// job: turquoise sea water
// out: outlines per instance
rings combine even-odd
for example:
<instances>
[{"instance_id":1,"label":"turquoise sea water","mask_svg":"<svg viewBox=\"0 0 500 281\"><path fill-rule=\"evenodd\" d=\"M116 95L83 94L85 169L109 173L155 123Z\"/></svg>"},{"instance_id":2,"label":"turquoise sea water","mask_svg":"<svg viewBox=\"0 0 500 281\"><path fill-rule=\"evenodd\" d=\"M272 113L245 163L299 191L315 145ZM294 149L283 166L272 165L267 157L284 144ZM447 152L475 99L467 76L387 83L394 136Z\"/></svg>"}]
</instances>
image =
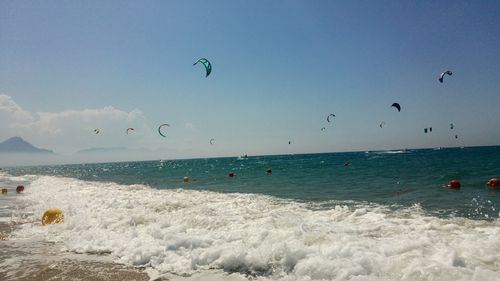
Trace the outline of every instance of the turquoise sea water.
<instances>
[{"instance_id":1,"label":"turquoise sea water","mask_svg":"<svg viewBox=\"0 0 500 281\"><path fill-rule=\"evenodd\" d=\"M133 184L144 184L157 189L174 189L178 188L229 193L254 193L295 200L302 202L316 202L315 207L328 209L338 204L376 203L395 209L407 208L417 204L427 213L440 217L456 216L474 219L498 219L500 207L500 191L486 187L485 182L492 177L500 177L500 146L486 147L427 149L291 155L238 157L182 160L174 160L47 166L7 168L3 170L14 176L37 175L63 176L88 181L111 182L128 185ZM458 179L463 187L459 190L446 189L446 183L452 179ZM183 176L189 177L189 183L182 183ZM228 172L236 172L236 177L229 177ZM268 168L272 168L272 174L265 173Z\"/></svg>"},{"instance_id":2,"label":"turquoise sea water","mask_svg":"<svg viewBox=\"0 0 500 281\"><path fill-rule=\"evenodd\" d=\"M151 278L164 274L179 276L202 276L200 280L220 280L228 276L232 280L284 281L297 280L415 281L426 280L467 281L500 280L500 247L499 190L493 190L484 184L489 178L500 177L500 147L485 147L409 150L218 158L4 168L0 173L0 184L10 187L11 191L1 199L9 204L0 211L0 221L15 226L8 241L9 249L23 249L27 254L19 255L17 250L5 250L0 261L0 274L11 280L37 273L47 259L43 245L49 245L53 251L97 261L103 255L118 263L146 268ZM49 208L60 208L65 215L64 222L47 226L40 224L41 215ZM462 185L460 190L447 189L446 184L452 179L458 179ZM25 184L25 192L16 195L12 188L18 184ZM64 276L72 277L71 268L63 268ZM189 177L189 183L182 183L185 176ZM229 172L237 173L235 177L228 177Z\"/></svg>"}]
</instances>

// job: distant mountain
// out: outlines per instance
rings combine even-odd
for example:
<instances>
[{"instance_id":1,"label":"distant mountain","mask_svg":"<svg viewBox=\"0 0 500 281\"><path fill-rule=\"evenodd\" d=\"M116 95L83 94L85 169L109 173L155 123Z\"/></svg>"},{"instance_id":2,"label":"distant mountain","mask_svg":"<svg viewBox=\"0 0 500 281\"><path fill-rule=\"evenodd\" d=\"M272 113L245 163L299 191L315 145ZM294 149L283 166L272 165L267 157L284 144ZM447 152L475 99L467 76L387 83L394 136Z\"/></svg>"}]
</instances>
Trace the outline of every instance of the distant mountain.
<instances>
[{"instance_id":1,"label":"distant mountain","mask_svg":"<svg viewBox=\"0 0 500 281\"><path fill-rule=\"evenodd\" d=\"M102 153L111 152L123 151L128 149L124 147L110 147L108 148L93 148L85 149L77 151L77 154L98 153Z\"/></svg>"},{"instance_id":2,"label":"distant mountain","mask_svg":"<svg viewBox=\"0 0 500 281\"><path fill-rule=\"evenodd\" d=\"M51 154L54 152L46 149L42 149L38 148L27 142L20 137L15 136L9 139L8 139L0 144L0 153L40 153Z\"/></svg>"}]
</instances>

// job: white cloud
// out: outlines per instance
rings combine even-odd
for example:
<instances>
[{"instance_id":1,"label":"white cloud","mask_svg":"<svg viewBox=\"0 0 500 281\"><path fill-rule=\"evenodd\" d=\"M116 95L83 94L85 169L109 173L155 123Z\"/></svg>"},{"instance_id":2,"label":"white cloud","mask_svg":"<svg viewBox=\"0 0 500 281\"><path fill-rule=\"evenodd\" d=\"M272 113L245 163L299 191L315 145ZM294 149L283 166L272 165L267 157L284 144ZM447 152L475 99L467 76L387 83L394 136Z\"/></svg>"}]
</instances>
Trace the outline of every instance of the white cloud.
<instances>
[{"instance_id":1,"label":"white cloud","mask_svg":"<svg viewBox=\"0 0 500 281\"><path fill-rule=\"evenodd\" d=\"M0 94L0 120L5 124L12 124L19 123L32 122L34 119L31 113L22 109L10 96L6 95Z\"/></svg>"},{"instance_id":2,"label":"white cloud","mask_svg":"<svg viewBox=\"0 0 500 281\"><path fill-rule=\"evenodd\" d=\"M111 106L109 106L99 109L69 110L57 113L47 112L37 112L37 118L31 122L15 124L20 127L30 128L42 132L52 134L60 134L65 130L73 131L75 126L75 125L87 130L112 124L121 122L126 123L130 123L140 119L145 119L141 111L136 109L129 112L122 111Z\"/></svg>"},{"instance_id":3,"label":"white cloud","mask_svg":"<svg viewBox=\"0 0 500 281\"><path fill-rule=\"evenodd\" d=\"M20 106L9 96L0 94L0 140L15 136L21 136L36 145L54 150L58 152L69 153L85 148L94 147L125 146L141 145L135 136L147 137L147 133L141 134L150 130L147 125L142 111L135 109L129 112L121 110L111 106L95 109L67 110L60 112L43 112L31 113ZM124 139L125 130L129 127L137 128L134 135ZM98 137L92 132L96 127L102 130Z\"/></svg>"}]
</instances>

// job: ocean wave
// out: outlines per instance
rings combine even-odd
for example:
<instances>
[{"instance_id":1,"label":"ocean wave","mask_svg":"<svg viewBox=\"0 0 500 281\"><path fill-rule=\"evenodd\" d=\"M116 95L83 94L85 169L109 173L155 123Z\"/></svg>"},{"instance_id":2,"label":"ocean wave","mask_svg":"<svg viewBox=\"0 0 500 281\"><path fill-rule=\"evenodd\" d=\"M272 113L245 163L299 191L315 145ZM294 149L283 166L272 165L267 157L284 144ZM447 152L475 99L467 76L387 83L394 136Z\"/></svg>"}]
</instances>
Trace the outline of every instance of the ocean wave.
<instances>
[{"instance_id":1,"label":"ocean wave","mask_svg":"<svg viewBox=\"0 0 500 281\"><path fill-rule=\"evenodd\" d=\"M380 151L372 152L375 154L398 154L407 153L410 151L406 150L388 150L384 151Z\"/></svg>"},{"instance_id":2,"label":"ocean wave","mask_svg":"<svg viewBox=\"0 0 500 281\"><path fill-rule=\"evenodd\" d=\"M36 176L26 188L24 196L19 198L33 215L33 220L38 219L47 208L56 207L65 211L65 222L44 227L38 223L22 225L12 234L16 237L41 237L50 241L63 243L66 250L78 253L108 253L118 261L125 264L150 267L161 273L190 274L214 269L250 275L259 280L496 280L500 277L500 244L498 240L500 233L499 221L478 221L461 218L439 218L425 215L418 206L398 211L375 205L362 205L350 206L339 204L327 209L313 209L309 204L255 194L222 193L179 189L159 190L143 185L123 185L47 176Z\"/></svg>"}]
</instances>

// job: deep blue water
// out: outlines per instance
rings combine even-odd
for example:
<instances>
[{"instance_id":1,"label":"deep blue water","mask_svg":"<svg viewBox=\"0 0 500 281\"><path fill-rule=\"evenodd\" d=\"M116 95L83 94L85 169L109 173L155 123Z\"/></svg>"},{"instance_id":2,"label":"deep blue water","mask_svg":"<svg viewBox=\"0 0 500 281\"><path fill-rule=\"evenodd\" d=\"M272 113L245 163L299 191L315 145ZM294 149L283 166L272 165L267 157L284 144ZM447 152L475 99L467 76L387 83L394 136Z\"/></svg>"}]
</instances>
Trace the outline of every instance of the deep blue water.
<instances>
[{"instance_id":1,"label":"deep blue water","mask_svg":"<svg viewBox=\"0 0 500 281\"><path fill-rule=\"evenodd\" d=\"M231 192L258 193L304 201L318 201L318 205L326 208L341 201L346 204L359 202L381 204L396 208L405 208L417 204L430 214L442 216L461 216L477 219L499 219L500 190L494 190L486 186L484 182L493 177L500 177L500 146L485 147L428 149L393 151L334 153L269 156L257 156L245 158L221 158L110 163L4 168L8 173L14 175L24 175L29 174L62 176L94 181L109 181L121 184L145 184L158 189L173 188L200 189L218 192ZM463 187L459 190L452 190L445 187L450 179L458 179ZM191 180L186 185L182 180L185 175ZM237 173L235 177L227 177L230 171ZM272 174L265 173L267 168L272 168Z\"/></svg>"}]
</instances>

